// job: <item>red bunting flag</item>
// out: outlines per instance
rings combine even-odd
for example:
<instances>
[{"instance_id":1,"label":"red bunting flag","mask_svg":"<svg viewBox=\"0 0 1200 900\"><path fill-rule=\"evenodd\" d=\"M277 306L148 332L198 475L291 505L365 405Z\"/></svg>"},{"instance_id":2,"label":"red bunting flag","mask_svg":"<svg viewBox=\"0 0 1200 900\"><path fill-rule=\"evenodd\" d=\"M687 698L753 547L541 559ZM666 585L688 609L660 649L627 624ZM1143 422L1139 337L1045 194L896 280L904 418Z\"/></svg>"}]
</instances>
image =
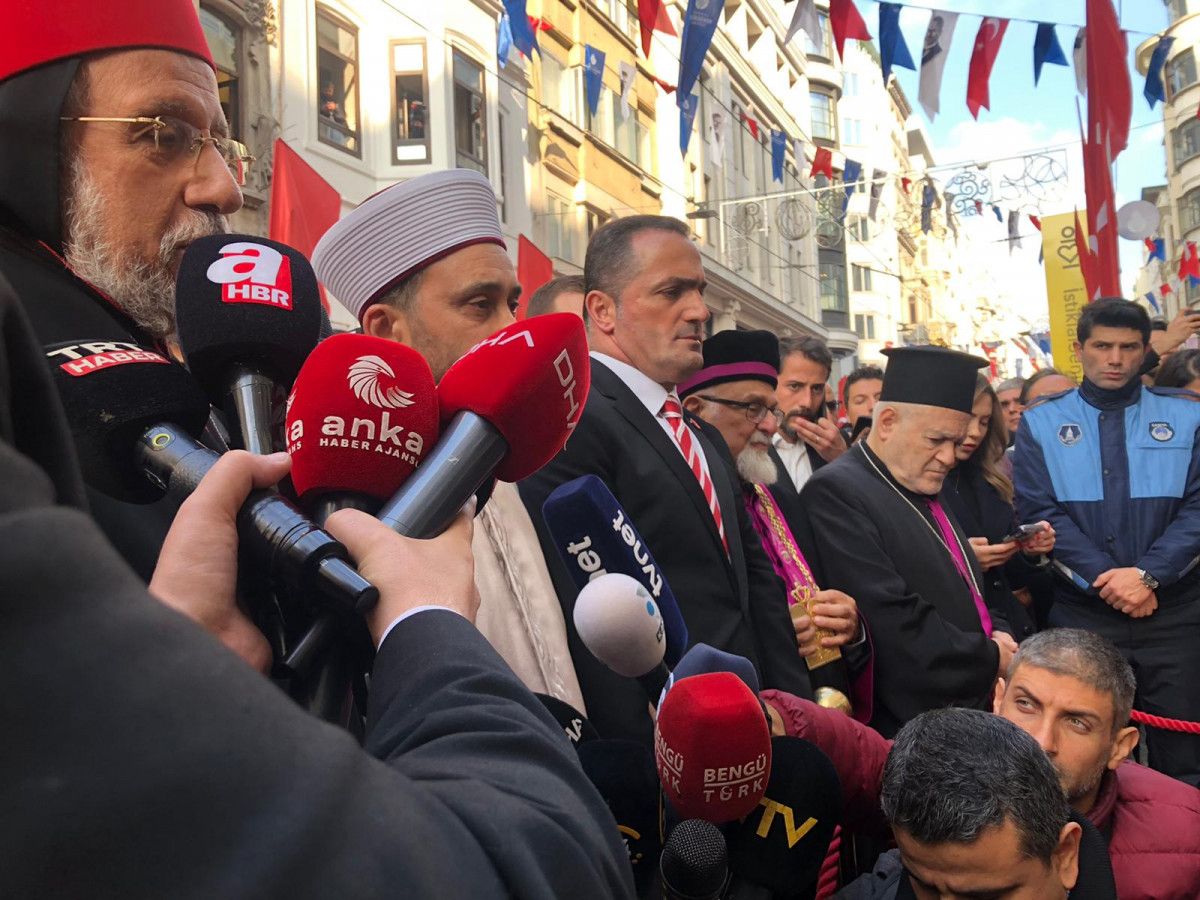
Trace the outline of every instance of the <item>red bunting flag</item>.
<instances>
[{"instance_id":1,"label":"red bunting flag","mask_svg":"<svg viewBox=\"0 0 1200 900\"><path fill-rule=\"evenodd\" d=\"M652 76L652 80L667 94L673 94L676 90L676 85L671 84L656 76Z\"/></svg>"},{"instance_id":2,"label":"red bunting flag","mask_svg":"<svg viewBox=\"0 0 1200 900\"><path fill-rule=\"evenodd\" d=\"M1089 302L1097 297L1099 289L1096 279L1094 263L1095 259L1089 247L1080 219L1078 210L1075 210L1075 240L1080 270L1084 280L1087 297Z\"/></svg>"},{"instance_id":3,"label":"red bunting flag","mask_svg":"<svg viewBox=\"0 0 1200 900\"><path fill-rule=\"evenodd\" d=\"M1157 248L1156 244L1154 240L1150 238L1145 238L1144 243L1148 252L1152 254L1156 252Z\"/></svg>"},{"instance_id":4,"label":"red bunting flag","mask_svg":"<svg viewBox=\"0 0 1200 900\"><path fill-rule=\"evenodd\" d=\"M1178 276L1181 280L1188 277L1200 279L1200 253L1195 242L1187 241L1185 252L1181 255L1178 272Z\"/></svg>"},{"instance_id":5,"label":"red bunting flag","mask_svg":"<svg viewBox=\"0 0 1200 900\"><path fill-rule=\"evenodd\" d=\"M1168 283L1163 283L1160 287L1160 292L1163 297L1165 297L1172 292L1170 287Z\"/></svg>"},{"instance_id":6,"label":"red bunting flag","mask_svg":"<svg viewBox=\"0 0 1200 900\"><path fill-rule=\"evenodd\" d=\"M912 181L909 177L902 176L901 181L902 187L905 193L909 193L912 185Z\"/></svg>"},{"instance_id":7,"label":"red bunting flag","mask_svg":"<svg viewBox=\"0 0 1200 900\"><path fill-rule=\"evenodd\" d=\"M983 215L983 202L979 199L975 199L974 204L976 211L978 215Z\"/></svg>"},{"instance_id":8,"label":"red bunting flag","mask_svg":"<svg viewBox=\"0 0 1200 900\"><path fill-rule=\"evenodd\" d=\"M759 135L758 124L756 120L743 112L742 116L743 120L750 131L754 139L757 140Z\"/></svg>"},{"instance_id":9,"label":"red bunting flag","mask_svg":"<svg viewBox=\"0 0 1200 900\"><path fill-rule=\"evenodd\" d=\"M969 77L967 91L967 106L973 117L978 118L979 109L990 109L989 81L992 70L1008 25L1008 20L990 16L983 18L975 39L973 51L969 66Z\"/></svg>"},{"instance_id":10,"label":"red bunting flag","mask_svg":"<svg viewBox=\"0 0 1200 900\"><path fill-rule=\"evenodd\" d=\"M829 9L829 16L832 33L838 52L839 58L844 59L844 45L847 38L854 38L860 40L871 40L871 35L864 20L854 4L853 0L830 0Z\"/></svg>"},{"instance_id":11,"label":"red bunting flag","mask_svg":"<svg viewBox=\"0 0 1200 900\"><path fill-rule=\"evenodd\" d=\"M551 22L543 18L527 15L531 29L535 31L548 32L554 27Z\"/></svg>"},{"instance_id":12,"label":"red bunting flag","mask_svg":"<svg viewBox=\"0 0 1200 900\"><path fill-rule=\"evenodd\" d=\"M660 0L638 0L638 15L642 48L644 56L649 58L653 31L657 31L673 36L677 34L666 10L665 4Z\"/></svg>"},{"instance_id":13,"label":"red bunting flag","mask_svg":"<svg viewBox=\"0 0 1200 900\"><path fill-rule=\"evenodd\" d=\"M1042 230L1042 226L1040 218L1037 216L1029 213L1028 217L1031 222L1034 226L1039 232Z\"/></svg>"},{"instance_id":14,"label":"red bunting flag","mask_svg":"<svg viewBox=\"0 0 1200 900\"><path fill-rule=\"evenodd\" d=\"M822 173L829 178L833 179L832 156L830 149L820 147L816 148L809 178Z\"/></svg>"}]
</instances>

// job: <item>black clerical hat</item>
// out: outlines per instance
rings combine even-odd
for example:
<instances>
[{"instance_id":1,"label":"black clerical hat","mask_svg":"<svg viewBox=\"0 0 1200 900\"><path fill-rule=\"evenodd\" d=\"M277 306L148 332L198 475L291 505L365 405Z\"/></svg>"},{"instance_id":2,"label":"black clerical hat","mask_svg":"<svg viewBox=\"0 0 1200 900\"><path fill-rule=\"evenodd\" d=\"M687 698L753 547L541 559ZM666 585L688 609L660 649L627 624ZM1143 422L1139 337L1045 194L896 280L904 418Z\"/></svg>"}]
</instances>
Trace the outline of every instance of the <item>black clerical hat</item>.
<instances>
[{"instance_id":1,"label":"black clerical hat","mask_svg":"<svg viewBox=\"0 0 1200 900\"><path fill-rule=\"evenodd\" d=\"M935 346L910 346L882 350L888 361L879 402L900 402L939 407L971 413L974 401L978 369L989 364L985 359L957 351Z\"/></svg>"},{"instance_id":2,"label":"black clerical hat","mask_svg":"<svg viewBox=\"0 0 1200 900\"><path fill-rule=\"evenodd\" d=\"M767 383L774 390L777 384L780 361L778 339L773 333L764 330L754 331L727 330L717 333L703 342L704 367L689 379L677 386L681 398L704 388L727 382L754 379Z\"/></svg>"}]
</instances>

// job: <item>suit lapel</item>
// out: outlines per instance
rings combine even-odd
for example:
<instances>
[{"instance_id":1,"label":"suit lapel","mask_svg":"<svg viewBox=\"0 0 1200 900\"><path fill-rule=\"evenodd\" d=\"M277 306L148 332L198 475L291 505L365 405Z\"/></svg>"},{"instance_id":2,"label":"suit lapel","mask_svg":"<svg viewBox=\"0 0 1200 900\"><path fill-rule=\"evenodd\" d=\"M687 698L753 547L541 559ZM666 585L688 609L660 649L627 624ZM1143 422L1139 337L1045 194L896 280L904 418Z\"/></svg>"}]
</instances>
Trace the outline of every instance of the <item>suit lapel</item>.
<instances>
[{"instance_id":1,"label":"suit lapel","mask_svg":"<svg viewBox=\"0 0 1200 900\"><path fill-rule=\"evenodd\" d=\"M685 461L680 450L663 429L659 422L615 373L593 358L592 363L592 387L611 400L622 417L634 427L657 453L674 476L682 485L708 530L712 539L720 549L721 556L728 560L707 501L697 479ZM715 466L721 465L709 444L705 449L711 475ZM733 503L721 497L723 517L728 519L726 502Z\"/></svg>"},{"instance_id":2,"label":"suit lapel","mask_svg":"<svg viewBox=\"0 0 1200 900\"><path fill-rule=\"evenodd\" d=\"M771 444L768 450L768 454L776 469L777 479L773 488L789 496L798 497L798 491L775 446Z\"/></svg>"},{"instance_id":3,"label":"suit lapel","mask_svg":"<svg viewBox=\"0 0 1200 900\"><path fill-rule=\"evenodd\" d=\"M747 570L738 522L738 513L731 475L714 445L700 427L693 425L693 430L709 464L709 470L721 510L729 551L727 560L731 561L739 604L745 614L749 615ZM719 545L720 538L706 504L704 514Z\"/></svg>"}]
</instances>

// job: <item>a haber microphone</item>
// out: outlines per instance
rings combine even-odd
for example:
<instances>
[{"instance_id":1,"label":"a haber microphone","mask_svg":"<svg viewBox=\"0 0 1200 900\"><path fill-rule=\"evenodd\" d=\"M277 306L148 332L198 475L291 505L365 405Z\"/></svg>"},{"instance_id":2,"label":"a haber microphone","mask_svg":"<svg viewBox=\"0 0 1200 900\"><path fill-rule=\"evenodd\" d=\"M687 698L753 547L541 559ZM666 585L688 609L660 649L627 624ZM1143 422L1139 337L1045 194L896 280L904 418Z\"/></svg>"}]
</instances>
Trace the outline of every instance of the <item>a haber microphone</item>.
<instances>
[{"instance_id":1,"label":"a haber microphone","mask_svg":"<svg viewBox=\"0 0 1200 900\"><path fill-rule=\"evenodd\" d=\"M675 666L688 648L688 633L678 603L665 578L655 562L648 546L608 487L596 475L585 475L557 487L544 502L542 513L553 542L577 587L581 590L592 579L606 573L621 573L636 579L651 593L661 612L666 628L666 662Z\"/></svg>"},{"instance_id":2,"label":"a haber microphone","mask_svg":"<svg viewBox=\"0 0 1200 900\"><path fill-rule=\"evenodd\" d=\"M818 877L837 823L841 815L841 785L831 760L812 744L796 737L774 737L772 741L772 772L765 793L757 807L727 835L733 876L729 896L733 898L758 897L810 897L814 895Z\"/></svg>"},{"instance_id":3,"label":"a haber microphone","mask_svg":"<svg viewBox=\"0 0 1200 900\"><path fill-rule=\"evenodd\" d=\"M543 315L508 326L478 344L451 366L438 385L442 432L437 444L417 471L378 513L378 518L402 535L424 539L442 533L465 503L490 476L513 483L537 471L561 450L581 416L590 384L590 368L584 327L578 316L564 313Z\"/></svg>"},{"instance_id":4,"label":"a haber microphone","mask_svg":"<svg viewBox=\"0 0 1200 900\"><path fill-rule=\"evenodd\" d=\"M702 819L686 819L672 829L664 845L660 860L660 876L663 900L721 900L728 880L728 857L725 839L718 827Z\"/></svg>"},{"instance_id":5,"label":"a haber microphone","mask_svg":"<svg viewBox=\"0 0 1200 900\"><path fill-rule=\"evenodd\" d=\"M188 371L159 354L133 344L80 340L46 349L87 482L100 491L127 502L150 502L167 491L180 499L193 491L220 456L194 439L208 418L208 400ZM378 598L378 591L349 564L347 550L275 491L255 490L249 496L238 514L237 524L243 552L265 572L286 585L303 590L315 590L339 604L357 609L369 608Z\"/></svg>"},{"instance_id":6,"label":"a haber microphone","mask_svg":"<svg viewBox=\"0 0 1200 900\"><path fill-rule=\"evenodd\" d=\"M435 385L429 365L417 351L395 342L360 334L341 334L325 340L315 348L301 368L287 402L284 438L292 461L291 477L298 499L320 525L336 509L352 507L374 514L410 477L437 441L439 412Z\"/></svg>"},{"instance_id":7,"label":"a haber microphone","mask_svg":"<svg viewBox=\"0 0 1200 900\"><path fill-rule=\"evenodd\" d=\"M662 846L659 834L659 786L652 752L643 742L602 738L576 746L581 766L611 811L628 853L640 894L653 879Z\"/></svg>"},{"instance_id":8,"label":"a haber microphone","mask_svg":"<svg viewBox=\"0 0 1200 900\"><path fill-rule=\"evenodd\" d=\"M758 699L740 678L728 671L698 675L677 682L658 708L655 726L655 758L663 791L675 812L683 818L699 818L718 824L741 818L755 809L764 795L773 765L769 728Z\"/></svg>"},{"instance_id":9,"label":"a haber microphone","mask_svg":"<svg viewBox=\"0 0 1200 900\"><path fill-rule=\"evenodd\" d=\"M664 625L658 606L639 581L619 573L608 573L589 582L578 595L574 604L573 621L580 638L591 653L608 668L619 675L639 680L652 704L658 702L670 673L663 660L665 647Z\"/></svg>"},{"instance_id":10,"label":"a haber microphone","mask_svg":"<svg viewBox=\"0 0 1200 900\"><path fill-rule=\"evenodd\" d=\"M288 390L306 357L318 343L323 312L316 277L308 260L297 250L266 238L241 234L217 234L192 241L181 259L176 288L176 317L179 343L188 367L206 391L212 404L224 408L239 426L241 448L263 455L275 451L276 396Z\"/></svg>"}]
</instances>

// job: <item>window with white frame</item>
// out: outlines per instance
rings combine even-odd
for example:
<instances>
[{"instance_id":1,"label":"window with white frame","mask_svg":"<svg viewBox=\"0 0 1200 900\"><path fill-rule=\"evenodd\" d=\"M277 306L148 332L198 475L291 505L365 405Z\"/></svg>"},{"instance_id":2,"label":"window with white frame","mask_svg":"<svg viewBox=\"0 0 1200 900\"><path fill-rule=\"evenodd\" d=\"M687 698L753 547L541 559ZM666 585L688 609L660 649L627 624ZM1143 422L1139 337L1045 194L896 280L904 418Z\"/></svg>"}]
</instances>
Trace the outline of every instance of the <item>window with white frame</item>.
<instances>
[{"instance_id":1,"label":"window with white frame","mask_svg":"<svg viewBox=\"0 0 1200 900\"><path fill-rule=\"evenodd\" d=\"M806 35L806 55L819 58L830 59L831 36L829 15L826 11L818 10L819 32L815 35Z\"/></svg>"},{"instance_id":2,"label":"window with white frame","mask_svg":"<svg viewBox=\"0 0 1200 900\"><path fill-rule=\"evenodd\" d=\"M487 144L487 110L483 67L455 48L452 52L454 116L454 130L457 167L470 168L488 175Z\"/></svg>"},{"instance_id":3,"label":"window with white frame","mask_svg":"<svg viewBox=\"0 0 1200 900\"><path fill-rule=\"evenodd\" d=\"M872 291L871 268L859 265L852 265L852 280L853 290L857 292Z\"/></svg>"},{"instance_id":4,"label":"window with white frame","mask_svg":"<svg viewBox=\"0 0 1200 900\"><path fill-rule=\"evenodd\" d=\"M855 320L855 332L859 338L870 340L874 340L876 336L875 321L875 316L872 314L856 314L854 318Z\"/></svg>"},{"instance_id":5,"label":"window with white frame","mask_svg":"<svg viewBox=\"0 0 1200 900\"><path fill-rule=\"evenodd\" d=\"M812 134L814 138L833 142L837 142L837 113L836 102L831 92L812 88L810 92L810 100L812 124Z\"/></svg>"},{"instance_id":6,"label":"window with white frame","mask_svg":"<svg viewBox=\"0 0 1200 900\"><path fill-rule=\"evenodd\" d=\"M551 53L544 51L540 54L541 66L541 102L551 110L578 127L583 127L580 114L579 81L578 72L567 66Z\"/></svg>"},{"instance_id":7,"label":"window with white frame","mask_svg":"<svg viewBox=\"0 0 1200 900\"><path fill-rule=\"evenodd\" d=\"M1189 47L1181 52L1168 62L1166 66L1166 83L1169 97L1173 98L1177 93L1196 83L1197 79L1197 68L1193 49Z\"/></svg>"},{"instance_id":8,"label":"window with white frame","mask_svg":"<svg viewBox=\"0 0 1200 900\"><path fill-rule=\"evenodd\" d=\"M573 262L575 261L575 207L574 203L551 192L547 192L546 220L547 224L547 251L550 256Z\"/></svg>"},{"instance_id":9,"label":"window with white frame","mask_svg":"<svg viewBox=\"0 0 1200 900\"><path fill-rule=\"evenodd\" d=\"M230 137L244 141L241 119L241 92L240 81L242 50L242 28L231 18L205 4L199 6L199 18L216 70L219 101L228 123Z\"/></svg>"},{"instance_id":10,"label":"window with white frame","mask_svg":"<svg viewBox=\"0 0 1200 900\"><path fill-rule=\"evenodd\" d=\"M318 136L320 141L361 157L358 108L358 52L357 29L322 6L316 5L317 54L317 104Z\"/></svg>"},{"instance_id":11,"label":"window with white frame","mask_svg":"<svg viewBox=\"0 0 1200 900\"><path fill-rule=\"evenodd\" d=\"M428 163L430 159L428 84L425 41L395 41L391 43L393 103L393 162L397 164Z\"/></svg>"}]
</instances>

